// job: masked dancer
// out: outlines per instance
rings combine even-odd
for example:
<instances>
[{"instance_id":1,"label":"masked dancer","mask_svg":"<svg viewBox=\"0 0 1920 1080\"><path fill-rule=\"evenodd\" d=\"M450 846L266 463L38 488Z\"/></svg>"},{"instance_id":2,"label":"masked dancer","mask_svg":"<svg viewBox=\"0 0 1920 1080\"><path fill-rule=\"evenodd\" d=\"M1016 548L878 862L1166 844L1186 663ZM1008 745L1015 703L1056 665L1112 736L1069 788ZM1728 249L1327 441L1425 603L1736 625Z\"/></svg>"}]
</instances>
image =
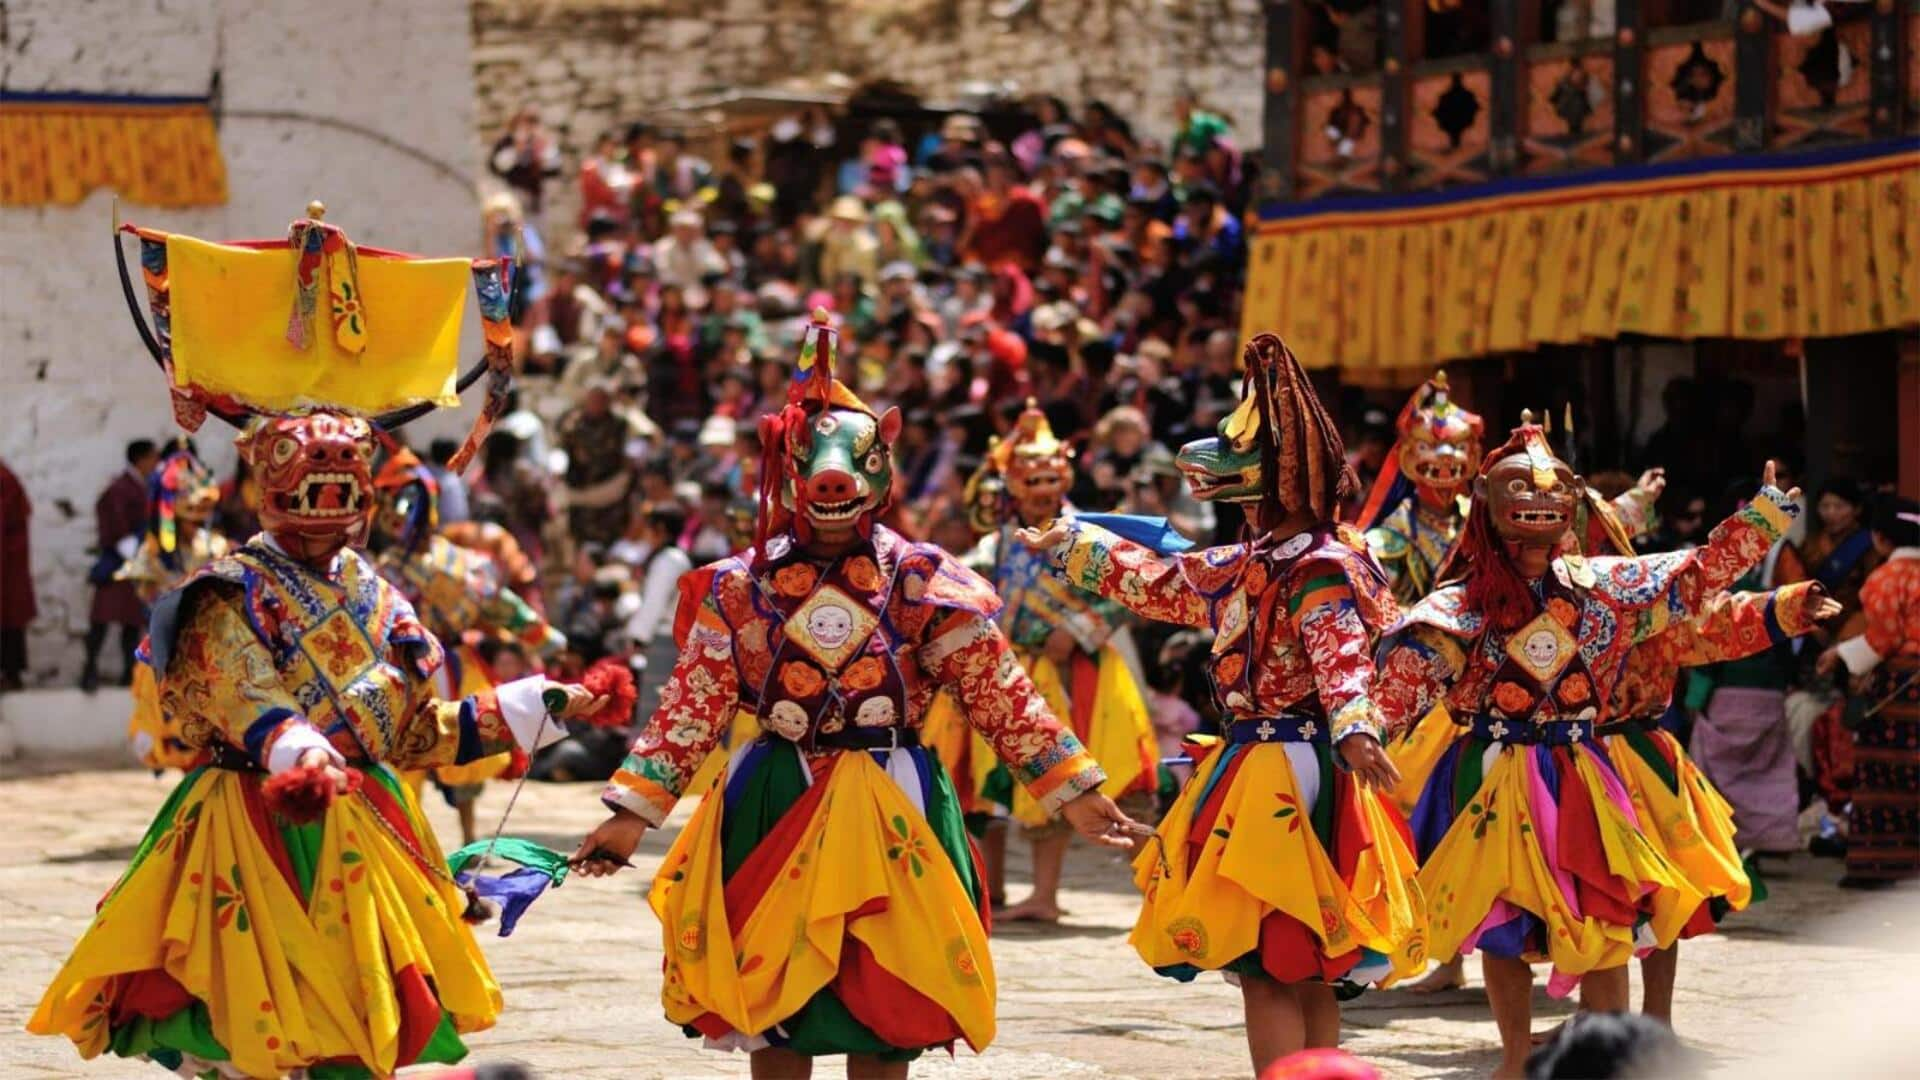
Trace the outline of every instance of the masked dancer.
<instances>
[{"instance_id":1,"label":"masked dancer","mask_svg":"<svg viewBox=\"0 0 1920 1080\"><path fill-rule=\"evenodd\" d=\"M1564 994L1580 983L1588 1006L1604 1011L1627 1008L1626 962L1640 945L1670 945L1706 895L1648 840L1616 765L1594 731L1631 647L1689 619L1761 557L1797 511L1796 497L1773 489L1770 463L1761 492L1698 549L1652 557L1582 559L1568 542L1585 484L1549 448L1543 428L1524 422L1479 468L1468 523L1439 588L1409 611L1383 642L1372 697L1396 730L1419 719L1442 701L1471 728L1441 755L1416 810L1412 828L1424 858L1419 880L1431 906L1431 950L1438 956L1481 948L1488 993L1503 1044L1499 1076L1520 1076L1529 1050L1531 958L1551 961L1550 993Z\"/></svg>"},{"instance_id":2,"label":"masked dancer","mask_svg":"<svg viewBox=\"0 0 1920 1080\"><path fill-rule=\"evenodd\" d=\"M122 255L122 284L148 347L170 378L177 417L191 428L210 414L243 428L237 446L262 486L262 532L161 598L151 617L150 645L162 709L185 743L208 757L172 793L28 1023L31 1032L68 1036L83 1055L143 1056L183 1075L279 1077L320 1066L346 1074L387 1076L414 1062L455 1062L466 1054L461 1036L491 1026L502 1007L500 991L463 917L468 899L452 880L433 835L393 770L465 763L517 744L530 748L560 730L545 701L564 716L597 708L593 695L533 678L454 701L431 692L444 652L404 599L356 552L375 504L371 471L377 427L394 427L456 396L453 352L415 349L416 334L456 342L465 261L419 260L354 245L314 205L284 240L222 246L148 230L136 230L157 331L146 329ZM506 268L489 262L472 267L488 329L489 357L472 371L507 382ZM321 409L290 404L317 398L385 407L371 419L343 406ZM482 425L499 409L491 394Z\"/></svg>"},{"instance_id":3,"label":"masked dancer","mask_svg":"<svg viewBox=\"0 0 1920 1080\"><path fill-rule=\"evenodd\" d=\"M133 582L141 601L149 609L164 594L211 562L228 554L229 540L209 524L220 492L211 472L183 442L164 456L149 478L149 512L147 530L133 556L116 572L115 579ZM135 756L153 771L191 768L201 755L169 727L159 704L156 681L147 648L137 649L132 682L133 711L129 723L129 740Z\"/></svg>"},{"instance_id":4,"label":"masked dancer","mask_svg":"<svg viewBox=\"0 0 1920 1080\"><path fill-rule=\"evenodd\" d=\"M390 454L374 479L378 500L368 543L377 571L409 601L423 625L446 646L445 662L435 675L437 696L452 698L486 690L500 681L482 656L477 643L486 638L515 644L549 666L567 646L566 638L503 581L503 568L482 552L461 546L438 533L437 480L410 451L402 448ZM476 802L486 781L507 774L515 765L515 755L510 751L467 764L439 767L432 775L458 813L464 844L475 841ZM422 774L410 775L417 788Z\"/></svg>"},{"instance_id":5,"label":"masked dancer","mask_svg":"<svg viewBox=\"0 0 1920 1080\"><path fill-rule=\"evenodd\" d=\"M719 1048L749 1050L754 1076L809 1076L812 1056L848 1053L851 1076L902 1076L920 1051L961 1041L982 1049L994 1035L994 977L985 935L986 898L951 779L916 736L934 692L946 690L1036 801L1091 838L1122 848L1136 826L1099 790L1106 776L1076 738L1052 716L994 622L1000 604L987 582L932 545L909 543L875 519L891 491L891 445L902 423L897 408L877 415L834 378L827 313L816 309L786 408L762 420L761 514L756 545L684 577L676 637L685 643L658 709L603 795L614 814L581 843L585 874L605 874L626 861L647 828L661 824L741 705L754 711L764 735L735 752L668 854L649 897L669 941L662 995L668 1019Z\"/></svg>"},{"instance_id":6,"label":"masked dancer","mask_svg":"<svg viewBox=\"0 0 1920 1080\"><path fill-rule=\"evenodd\" d=\"M1075 515L1065 496L1073 482L1072 449L1056 438L1044 413L1030 400L1009 436L995 445L988 457L1004 483L998 527L982 539L963 561L988 577L1004 602L997 620L1023 666L1056 715L1066 722L1107 774L1102 790L1114 799L1154 791L1158 758L1150 719L1134 673L1112 639L1125 610L1119 604L1069 587L1049 571L1044 557L1012 538L1017 527L1040 528ZM1005 808L1026 833L1033 847L1033 890L1030 897L999 914L1001 920L1055 922L1061 918L1058 891L1071 832L1065 822L1041 809L999 765L983 780L982 798ZM1004 881L1005 831L995 829L984 846L990 881Z\"/></svg>"},{"instance_id":7,"label":"masked dancer","mask_svg":"<svg viewBox=\"0 0 1920 1080\"><path fill-rule=\"evenodd\" d=\"M1334 1046L1340 1029L1335 983L1371 981L1389 974L1388 956L1403 955L1402 975L1424 963L1424 912L1404 824L1384 798L1398 776L1380 743L1382 727L1368 696L1375 636L1398 616L1385 576L1358 533L1332 519L1356 483L1340 439L1297 360L1276 336L1262 333L1246 346L1242 403L1213 436L1184 446L1176 459L1198 498L1246 502L1257 534L1252 541L1169 557L1090 523L1068 520L1026 539L1047 551L1068 582L1124 605L1141 617L1214 630L1209 670L1227 734L1205 754L1134 867L1145 902L1129 940L1157 972L1184 981L1208 970L1223 971L1241 987L1254 1071L1307 1046Z\"/></svg>"}]
</instances>

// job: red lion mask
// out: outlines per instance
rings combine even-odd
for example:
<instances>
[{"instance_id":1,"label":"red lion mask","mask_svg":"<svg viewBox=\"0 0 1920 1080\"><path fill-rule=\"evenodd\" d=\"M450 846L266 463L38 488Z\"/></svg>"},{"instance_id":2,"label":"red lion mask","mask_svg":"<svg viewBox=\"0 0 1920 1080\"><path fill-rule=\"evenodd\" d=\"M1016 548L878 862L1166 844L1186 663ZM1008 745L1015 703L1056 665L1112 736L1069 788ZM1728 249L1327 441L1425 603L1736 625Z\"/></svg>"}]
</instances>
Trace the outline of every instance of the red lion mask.
<instances>
[{"instance_id":1,"label":"red lion mask","mask_svg":"<svg viewBox=\"0 0 1920 1080\"><path fill-rule=\"evenodd\" d=\"M371 468L375 447L373 427L364 419L331 412L317 412L302 416L264 417L253 422L236 442L260 485L262 500L259 513L262 528L290 553L303 558L327 558L344 546L361 541L376 504Z\"/></svg>"}]
</instances>

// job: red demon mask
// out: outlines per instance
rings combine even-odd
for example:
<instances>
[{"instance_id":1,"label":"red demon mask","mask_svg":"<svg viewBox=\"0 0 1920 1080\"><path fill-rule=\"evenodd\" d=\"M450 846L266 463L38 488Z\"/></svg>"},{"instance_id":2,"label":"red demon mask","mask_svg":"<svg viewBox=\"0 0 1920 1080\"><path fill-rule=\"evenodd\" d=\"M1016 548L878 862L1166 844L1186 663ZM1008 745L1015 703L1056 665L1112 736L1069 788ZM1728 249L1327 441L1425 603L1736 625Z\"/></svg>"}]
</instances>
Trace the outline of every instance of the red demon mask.
<instances>
[{"instance_id":1,"label":"red demon mask","mask_svg":"<svg viewBox=\"0 0 1920 1080\"><path fill-rule=\"evenodd\" d=\"M328 558L343 547L362 540L375 503L371 465L375 448L373 429L365 419L329 412L318 412L302 416L264 417L252 422L237 442L261 488L262 500L259 512L262 527L291 554L313 560Z\"/></svg>"}]
</instances>

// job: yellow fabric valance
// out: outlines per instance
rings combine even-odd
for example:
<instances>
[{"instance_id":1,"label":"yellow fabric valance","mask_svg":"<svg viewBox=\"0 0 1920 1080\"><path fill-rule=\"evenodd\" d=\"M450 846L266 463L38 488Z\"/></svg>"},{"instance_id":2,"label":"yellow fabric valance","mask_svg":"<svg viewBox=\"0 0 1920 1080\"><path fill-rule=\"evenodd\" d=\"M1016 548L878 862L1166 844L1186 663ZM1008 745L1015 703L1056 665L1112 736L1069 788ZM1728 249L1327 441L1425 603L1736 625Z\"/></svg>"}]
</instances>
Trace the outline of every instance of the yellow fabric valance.
<instances>
[{"instance_id":1,"label":"yellow fabric valance","mask_svg":"<svg viewBox=\"0 0 1920 1080\"><path fill-rule=\"evenodd\" d=\"M1407 369L1409 378L1443 361L1631 333L1674 338L1719 337L1754 339L1837 336L1920 324L1920 140L1793 157L1689 162L1679 169L1611 170L1583 183L1578 176L1539 185L1499 185L1434 196L1352 202L1317 212L1312 204L1285 207L1261 224L1252 241L1242 335L1277 330L1308 366L1350 368L1363 381Z\"/></svg>"},{"instance_id":2,"label":"yellow fabric valance","mask_svg":"<svg viewBox=\"0 0 1920 1080\"><path fill-rule=\"evenodd\" d=\"M73 205L101 187L113 189L129 202L158 207L181 207L224 204L227 198L226 168L206 100L115 98L80 95L11 95L0 96L0 206Z\"/></svg>"}]
</instances>

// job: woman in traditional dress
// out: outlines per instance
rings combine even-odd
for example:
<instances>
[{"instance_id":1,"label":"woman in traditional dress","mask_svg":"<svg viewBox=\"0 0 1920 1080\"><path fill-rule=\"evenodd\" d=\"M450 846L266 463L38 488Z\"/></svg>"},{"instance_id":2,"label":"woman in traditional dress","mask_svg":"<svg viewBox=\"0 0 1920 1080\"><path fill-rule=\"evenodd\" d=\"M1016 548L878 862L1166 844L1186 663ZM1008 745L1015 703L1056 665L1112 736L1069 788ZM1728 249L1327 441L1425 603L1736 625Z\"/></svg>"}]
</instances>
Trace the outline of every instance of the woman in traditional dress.
<instances>
[{"instance_id":1,"label":"woman in traditional dress","mask_svg":"<svg viewBox=\"0 0 1920 1080\"><path fill-rule=\"evenodd\" d=\"M1906 499L1888 499L1876 512L1872 533L1877 554L1884 560L1860 589L1863 631L1833 647L1819 659L1823 672L1837 672L1842 663L1853 678L1848 709L1855 742L1855 775L1850 812L1846 875L1840 883L1845 887L1877 888L1920 874L1920 505Z\"/></svg>"}]
</instances>

